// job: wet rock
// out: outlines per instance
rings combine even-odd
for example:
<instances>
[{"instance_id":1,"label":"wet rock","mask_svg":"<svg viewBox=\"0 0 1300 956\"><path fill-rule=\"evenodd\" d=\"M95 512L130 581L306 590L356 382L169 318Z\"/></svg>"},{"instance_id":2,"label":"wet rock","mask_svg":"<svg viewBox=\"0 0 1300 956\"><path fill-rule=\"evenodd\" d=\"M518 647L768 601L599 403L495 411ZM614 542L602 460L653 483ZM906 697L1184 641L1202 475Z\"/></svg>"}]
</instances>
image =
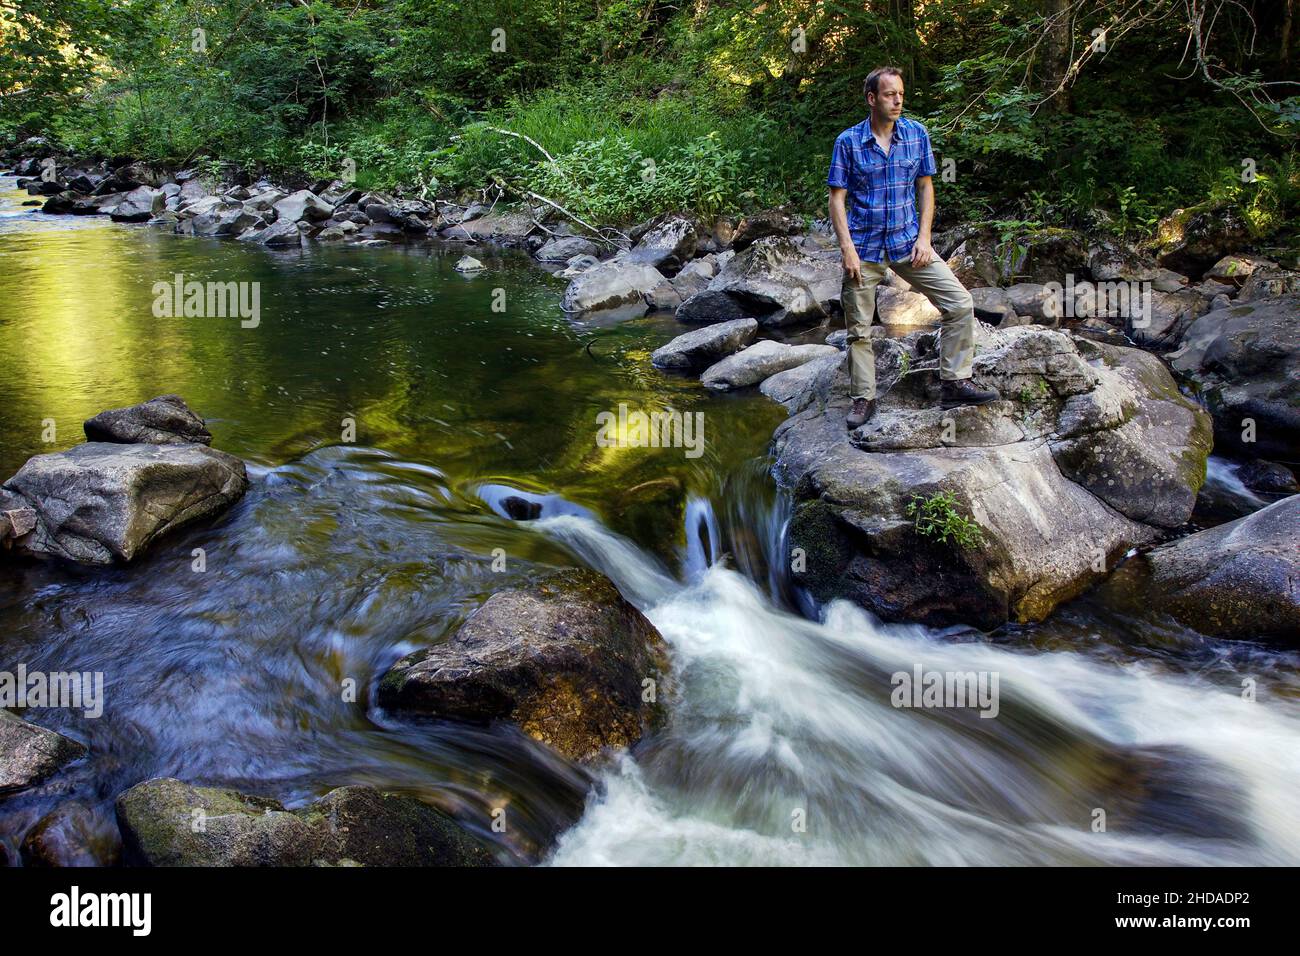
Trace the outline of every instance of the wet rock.
<instances>
[{"instance_id":1,"label":"wet rock","mask_svg":"<svg viewBox=\"0 0 1300 956\"><path fill-rule=\"evenodd\" d=\"M313 221L323 221L329 219L333 212L333 206L308 190L299 190L274 203L272 208L276 211L276 223L284 222L295 223L302 220Z\"/></svg>"},{"instance_id":2,"label":"wet rock","mask_svg":"<svg viewBox=\"0 0 1300 956\"><path fill-rule=\"evenodd\" d=\"M1121 594L1127 592L1145 605L1169 613L1186 626L1209 636L1251 640L1275 640L1300 648L1300 549L1296 545L1300 519L1300 495L1292 495L1252 514L1164 545L1125 564L1107 586Z\"/></svg>"},{"instance_id":3,"label":"wet rock","mask_svg":"<svg viewBox=\"0 0 1300 956\"><path fill-rule=\"evenodd\" d=\"M52 731L40 727L0 709L0 795L16 792L38 784L64 766L88 752L85 745Z\"/></svg>"},{"instance_id":4,"label":"wet rock","mask_svg":"<svg viewBox=\"0 0 1300 956\"><path fill-rule=\"evenodd\" d=\"M140 186L127 193L125 197L111 212L111 218L118 222L143 222L153 217L164 209L165 197L161 190L146 186Z\"/></svg>"},{"instance_id":5,"label":"wet rock","mask_svg":"<svg viewBox=\"0 0 1300 956\"><path fill-rule=\"evenodd\" d=\"M619 255L584 271L572 279L562 298L561 307L565 312L576 313L604 310L630 305L645 305L645 296L665 279L653 266L628 262L625 255Z\"/></svg>"},{"instance_id":6,"label":"wet rock","mask_svg":"<svg viewBox=\"0 0 1300 956\"><path fill-rule=\"evenodd\" d=\"M241 204L223 203L202 214L193 217L193 234L199 236L237 236L249 229L261 224L263 220L261 216L244 208Z\"/></svg>"},{"instance_id":7,"label":"wet rock","mask_svg":"<svg viewBox=\"0 0 1300 956\"><path fill-rule=\"evenodd\" d=\"M497 211L443 227L439 233L443 238L470 241L487 241L503 245L522 245L524 241L537 227L531 214L521 211Z\"/></svg>"},{"instance_id":8,"label":"wet rock","mask_svg":"<svg viewBox=\"0 0 1300 956\"><path fill-rule=\"evenodd\" d=\"M709 390L722 391L754 385L776 374L825 356L839 355L839 350L827 345L791 345L768 340L762 340L710 366L701 377L702 382Z\"/></svg>"},{"instance_id":9,"label":"wet rock","mask_svg":"<svg viewBox=\"0 0 1300 956\"><path fill-rule=\"evenodd\" d=\"M101 442L157 444L211 444L212 436L205 426L203 419L193 412L179 395L164 395L136 405L104 411L83 423L88 442Z\"/></svg>"},{"instance_id":10,"label":"wet rock","mask_svg":"<svg viewBox=\"0 0 1300 956\"><path fill-rule=\"evenodd\" d=\"M555 274L560 277L572 279L594 267L600 264L600 260L595 255L578 255L566 261L566 268Z\"/></svg>"},{"instance_id":11,"label":"wet rock","mask_svg":"<svg viewBox=\"0 0 1300 956\"><path fill-rule=\"evenodd\" d=\"M700 370L749 345L757 338L758 324L755 319L739 319L728 322L720 323L679 335L652 353L651 362L658 368L678 370Z\"/></svg>"},{"instance_id":12,"label":"wet rock","mask_svg":"<svg viewBox=\"0 0 1300 956\"><path fill-rule=\"evenodd\" d=\"M1214 416L1216 445L1246 457L1262 457L1287 462L1300 461L1300 293L1235 303L1229 307L1204 314L1188 327L1177 350L1168 356L1171 366L1196 390Z\"/></svg>"},{"instance_id":13,"label":"wet rock","mask_svg":"<svg viewBox=\"0 0 1300 956\"><path fill-rule=\"evenodd\" d=\"M1005 286L1014 283L1044 284L1048 282L1066 283L1066 275L1073 274L1077 280L1086 278L1090 260L1088 246L1080 234L1071 230L1049 227L1018 234L1006 240L990 229L983 229L969 236L945 260L961 282L968 288Z\"/></svg>"},{"instance_id":14,"label":"wet rock","mask_svg":"<svg viewBox=\"0 0 1300 956\"><path fill-rule=\"evenodd\" d=\"M535 258L543 262L568 262L576 256L582 255L597 256L598 248L594 242L578 236L551 237L535 252Z\"/></svg>"},{"instance_id":15,"label":"wet rock","mask_svg":"<svg viewBox=\"0 0 1300 956\"><path fill-rule=\"evenodd\" d=\"M77 193L69 191L50 196L41 207L41 212L53 215L64 215L73 214L77 203L81 198Z\"/></svg>"},{"instance_id":16,"label":"wet rock","mask_svg":"<svg viewBox=\"0 0 1300 956\"><path fill-rule=\"evenodd\" d=\"M789 413L801 411L811 399L810 390L816 379L830 369L836 368L846 357L837 348L834 354L821 355L801 365L776 373L761 382L759 389L763 395L785 406Z\"/></svg>"},{"instance_id":17,"label":"wet rock","mask_svg":"<svg viewBox=\"0 0 1300 956\"><path fill-rule=\"evenodd\" d=\"M0 510L28 506L36 512L36 527L14 545L17 551L36 557L56 557L89 564L106 564L130 561L156 539L183 525L220 514L243 495L249 485L242 460L198 444L120 444L90 442L62 452L33 456L0 490Z\"/></svg>"},{"instance_id":18,"label":"wet rock","mask_svg":"<svg viewBox=\"0 0 1300 956\"><path fill-rule=\"evenodd\" d=\"M405 242L409 235L397 224L390 222L377 222L364 226L357 235L362 238L387 242Z\"/></svg>"},{"instance_id":19,"label":"wet rock","mask_svg":"<svg viewBox=\"0 0 1300 956\"><path fill-rule=\"evenodd\" d=\"M21 845L21 854L24 865L31 867L100 867L117 865L120 854L120 841L116 830L99 819L87 805L74 801L70 801L60 805L40 819L25 836Z\"/></svg>"},{"instance_id":20,"label":"wet rock","mask_svg":"<svg viewBox=\"0 0 1300 956\"><path fill-rule=\"evenodd\" d=\"M475 866L492 865L492 856L450 818L413 797L383 793L368 787L352 786L337 788L307 807L291 811L275 800L243 794L233 790L192 786L172 778L157 778L136 785L117 798L116 813L123 838L125 862L134 865L161 866Z\"/></svg>"},{"instance_id":21,"label":"wet rock","mask_svg":"<svg viewBox=\"0 0 1300 956\"><path fill-rule=\"evenodd\" d=\"M476 721L507 720L575 762L593 759L606 747L629 748L663 719L662 704L644 699L646 687L657 685L660 696L667 664L663 639L647 619L621 596L608 578L588 570L568 570L549 575L529 587L498 592L490 597L444 644L421 650L399 661L383 678L378 693L382 707L429 716Z\"/></svg>"},{"instance_id":22,"label":"wet rock","mask_svg":"<svg viewBox=\"0 0 1300 956\"><path fill-rule=\"evenodd\" d=\"M302 245L303 235L299 228L298 223L290 220L279 220L263 228L255 226L238 235L239 241L246 241L270 247L298 247Z\"/></svg>"},{"instance_id":23,"label":"wet rock","mask_svg":"<svg viewBox=\"0 0 1300 956\"><path fill-rule=\"evenodd\" d=\"M1204 475L1210 440L1206 414L1181 395L1157 358L1135 349L1112 347L1034 325L995 331L983 327L974 373L975 384L998 390L1001 400L985 406L940 410L933 332L876 342L879 409L874 419L850 434L843 423L849 402L846 363L828 363L787 406L799 410L776 431L774 474L796 497L789 541L802 555L795 578L819 601L848 597L884 618L938 625L960 622L991 629L1009 620L1041 620L1056 606L1100 580L1129 548L1154 541L1189 518ZM977 540L964 546L919 534L908 504L941 493L951 496L953 517L978 526Z\"/></svg>"},{"instance_id":24,"label":"wet rock","mask_svg":"<svg viewBox=\"0 0 1300 956\"><path fill-rule=\"evenodd\" d=\"M1257 494L1270 495L1288 495L1300 493L1300 488L1295 473L1289 468L1281 464L1257 458L1240 466L1237 470L1237 475L1246 487Z\"/></svg>"},{"instance_id":25,"label":"wet rock","mask_svg":"<svg viewBox=\"0 0 1300 956\"><path fill-rule=\"evenodd\" d=\"M485 267L481 261L471 256L463 256L454 266L455 271L463 273L471 273L483 271Z\"/></svg>"},{"instance_id":26,"label":"wet rock","mask_svg":"<svg viewBox=\"0 0 1300 956\"><path fill-rule=\"evenodd\" d=\"M823 318L838 308L843 272L838 253L815 255L806 253L785 237L759 239L728 261L704 291L691 296L678 309L676 315L680 321L699 324L754 317L764 326L777 326Z\"/></svg>"},{"instance_id":27,"label":"wet rock","mask_svg":"<svg viewBox=\"0 0 1300 956\"><path fill-rule=\"evenodd\" d=\"M530 500L517 495L511 495L501 499L501 506L512 520L535 520L541 516L543 508L542 502Z\"/></svg>"},{"instance_id":28,"label":"wet rock","mask_svg":"<svg viewBox=\"0 0 1300 956\"><path fill-rule=\"evenodd\" d=\"M656 267L664 276L673 276L694 257L698 233L697 224L691 219L677 215L669 215L646 231L627 255L627 262L635 264L644 264Z\"/></svg>"}]
</instances>

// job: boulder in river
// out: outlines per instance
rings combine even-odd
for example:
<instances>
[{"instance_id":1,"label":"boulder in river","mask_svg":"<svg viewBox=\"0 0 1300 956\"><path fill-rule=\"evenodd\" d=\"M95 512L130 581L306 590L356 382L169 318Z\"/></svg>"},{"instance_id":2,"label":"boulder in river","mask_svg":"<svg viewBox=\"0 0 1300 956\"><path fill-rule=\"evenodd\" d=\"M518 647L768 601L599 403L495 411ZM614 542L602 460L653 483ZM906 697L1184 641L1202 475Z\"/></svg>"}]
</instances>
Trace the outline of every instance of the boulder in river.
<instances>
[{"instance_id":1,"label":"boulder in river","mask_svg":"<svg viewBox=\"0 0 1300 956\"><path fill-rule=\"evenodd\" d=\"M572 258L579 255L588 255L595 256L598 252L598 248L594 242L581 236L556 236L548 239L535 253L535 258L540 261L547 262L567 263Z\"/></svg>"},{"instance_id":2,"label":"boulder in river","mask_svg":"<svg viewBox=\"0 0 1300 956\"><path fill-rule=\"evenodd\" d=\"M767 340L762 340L721 360L707 369L701 379L706 388L716 391L721 391L755 385L776 374L825 356L840 354L837 349L828 345L793 345Z\"/></svg>"},{"instance_id":3,"label":"boulder in river","mask_svg":"<svg viewBox=\"0 0 1300 956\"><path fill-rule=\"evenodd\" d=\"M35 528L14 543L19 552L38 557L56 557L88 564L128 563L156 539L188 523L218 515L241 497L249 486L244 463L234 456L197 444L124 444L89 442L62 452L34 456L0 488L0 509L31 508L36 514Z\"/></svg>"},{"instance_id":4,"label":"boulder in river","mask_svg":"<svg viewBox=\"0 0 1300 956\"><path fill-rule=\"evenodd\" d=\"M197 787L172 778L157 778L137 784L118 797L115 808L124 843L124 859L128 864L154 866L295 866L332 865L394 866L482 866L493 864L492 856L452 819L414 797L380 792L364 785L336 788L305 808L289 811L275 800L217 788Z\"/></svg>"},{"instance_id":5,"label":"boulder in river","mask_svg":"<svg viewBox=\"0 0 1300 956\"><path fill-rule=\"evenodd\" d=\"M1187 328L1179 348L1168 357L1172 366L1204 400L1214 417L1216 446L1247 456L1293 463L1300 461L1300 293L1276 297L1239 302L1200 316Z\"/></svg>"},{"instance_id":6,"label":"boulder in river","mask_svg":"<svg viewBox=\"0 0 1300 956\"><path fill-rule=\"evenodd\" d=\"M789 538L794 576L819 601L848 597L887 620L910 620L935 625L963 622L991 629L1009 620L1041 620L1058 604L1100 581L1130 547L1150 543L1188 520L1204 475L1211 437L1208 416L1180 394L1159 359L1139 350L1109 346L1036 326L984 331L973 374L977 385L998 390L1003 400L979 407L939 409L934 332L876 342L879 407L876 417L850 434L844 424L848 398L846 362L827 362L802 395L789 396L787 407L801 409L777 429L775 474L795 495ZM929 508L938 526L924 536L923 508Z\"/></svg>"},{"instance_id":7,"label":"boulder in river","mask_svg":"<svg viewBox=\"0 0 1300 956\"><path fill-rule=\"evenodd\" d=\"M140 186L127 193L120 203L111 210L111 218L118 222L144 222L153 217L163 210L165 203L165 196L161 190L148 186Z\"/></svg>"},{"instance_id":8,"label":"boulder in river","mask_svg":"<svg viewBox=\"0 0 1300 956\"><path fill-rule=\"evenodd\" d=\"M38 726L0 709L0 796L25 789L39 783L68 763L85 754L87 749L83 744L57 733Z\"/></svg>"},{"instance_id":9,"label":"boulder in river","mask_svg":"<svg viewBox=\"0 0 1300 956\"><path fill-rule=\"evenodd\" d=\"M92 442L163 444L196 444L211 445L212 437L203 420L191 410L179 395L163 395L136 405L101 412L85 422L83 427L88 440Z\"/></svg>"},{"instance_id":10,"label":"boulder in river","mask_svg":"<svg viewBox=\"0 0 1300 956\"><path fill-rule=\"evenodd\" d=\"M380 682L379 703L390 709L433 717L478 721L505 720L574 761L589 761L607 747L628 748L664 718L660 700L667 663L664 641L652 624L620 595L609 578L588 570L564 570L547 576L528 587L495 592L446 642L411 654L395 664Z\"/></svg>"},{"instance_id":11,"label":"boulder in river","mask_svg":"<svg viewBox=\"0 0 1300 956\"><path fill-rule=\"evenodd\" d=\"M286 222L295 223L302 220L317 222L329 219L333 212L334 207L306 189L296 191L274 203L272 208L276 211L276 222Z\"/></svg>"},{"instance_id":12,"label":"boulder in river","mask_svg":"<svg viewBox=\"0 0 1300 956\"><path fill-rule=\"evenodd\" d=\"M537 228L537 223L528 212L516 210L500 210L471 219L467 219L444 227L438 233L444 238L455 240L481 241L510 246L522 245L527 237Z\"/></svg>"},{"instance_id":13,"label":"boulder in river","mask_svg":"<svg viewBox=\"0 0 1300 956\"><path fill-rule=\"evenodd\" d=\"M1300 495L1289 496L1242 518L1187 536L1125 563L1106 588L1146 606L1168 613L1186 626L1209 636L1250 640L1277 640L1300 649Z\"/></svg>"},{"instance_id":14,"label":"boulder in river","mask_svg":"<svg viewBox=\"0 0 1300 956\"><path fill-rule=\"evenodd\" d=\"M705 289L684 301L675 314L679 320L690 323L712 323L754 316L763 326L779 326L825 317L838 308L843 272L838 252L811 254L797 247L789 238L783 236L759 239L729 260Z\"/></svg>"},{"instance_id":15,"label":"boulder in river","mask_svg":"<svg viewBox=\"0 0 1300 956\"><path fill-rule=\"evenodd\" d=\"M651 362L658 368L689 371L700 370L751 344L757 336L758 324L752 317L715 324L679 335L652 353Z\"/></svg>"},{"instance_id":16,"label":"boulder in river","mask_svg":"<svg viewBox=\"0 0 1300 956\"><path fill-rule=\"evenodd\" d=\"M630 305L645 304L645 296L665 279L654 266L629 262L623 254L600 263L576 275L571 281L562 298L561 307L565 312L578 313L611 309Z\"/></svg>"},{"instance_id":17,"label":"boulder in river","mask_svg":"<svg viewBox=\"0 0 1300 956\"><path fill-rule=\"evenodd\" d=\"M698 234L696 221L680 215L669 215L644 232L635 246L628 252L627 261L631 263L646 264L655 267L665 276L673 276L694 257Z\"/></svg>"}]
</instances>

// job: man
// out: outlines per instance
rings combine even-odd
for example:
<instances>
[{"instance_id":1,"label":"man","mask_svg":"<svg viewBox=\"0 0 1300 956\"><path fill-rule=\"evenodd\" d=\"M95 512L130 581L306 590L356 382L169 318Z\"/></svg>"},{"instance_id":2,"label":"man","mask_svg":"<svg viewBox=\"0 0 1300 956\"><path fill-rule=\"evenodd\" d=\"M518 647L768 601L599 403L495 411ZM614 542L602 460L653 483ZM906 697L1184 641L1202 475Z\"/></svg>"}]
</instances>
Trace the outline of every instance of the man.
<instances>
[{"instance_id":1,"label":"man","mask_svg":"<svg viewBox=\"0 0 1300 956\"><path fill-rule=\"evenodd\" d=\"M928 132L922 124L902 116L904 87L900 70L888 66L874 69L863 84L869 118L837 136L827 182L830 188L829 210L843 259L842 301L848 333L852 407L845 421L851 430L874 416L876 407L874 350L869 334L874 315L876 288L890 267L941 312L940 353L941 407L983 404L1000 398L997 392L979 389L971 381L976 329L972 297L930 245L935 196L931 179L936 169Z\"/></svg>"}]
</instances>

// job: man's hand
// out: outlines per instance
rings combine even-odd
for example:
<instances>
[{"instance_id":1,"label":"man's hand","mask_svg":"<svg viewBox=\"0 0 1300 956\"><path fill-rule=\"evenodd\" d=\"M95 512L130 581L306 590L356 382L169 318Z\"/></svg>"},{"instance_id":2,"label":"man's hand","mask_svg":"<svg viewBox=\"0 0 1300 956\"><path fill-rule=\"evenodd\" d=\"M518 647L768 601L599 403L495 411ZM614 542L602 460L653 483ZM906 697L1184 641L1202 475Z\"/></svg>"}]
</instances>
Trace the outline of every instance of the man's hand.
<instances>
[{"instance_id":1,"label":"man's hand","mask_svg":"<svg viewBox=\"0 0 1300 956\"><path fill-rule=\"evenodd\" d=\"M840 248L843 261L843 268L848 278L856 285L861 285L861 260L855 248L852 245Z\"/></svg>"},{"instance_id":2,"label":"man's hand","mask_svg":"<svg viewBox=\"0 0 1300 956\"><path fill-rule=\"evenodd\" d=\"M935 260L936 254L928 239L918 239L913 248L911 258L911 265L915 268L923 267Z\"/></svg>"}]
</instances>

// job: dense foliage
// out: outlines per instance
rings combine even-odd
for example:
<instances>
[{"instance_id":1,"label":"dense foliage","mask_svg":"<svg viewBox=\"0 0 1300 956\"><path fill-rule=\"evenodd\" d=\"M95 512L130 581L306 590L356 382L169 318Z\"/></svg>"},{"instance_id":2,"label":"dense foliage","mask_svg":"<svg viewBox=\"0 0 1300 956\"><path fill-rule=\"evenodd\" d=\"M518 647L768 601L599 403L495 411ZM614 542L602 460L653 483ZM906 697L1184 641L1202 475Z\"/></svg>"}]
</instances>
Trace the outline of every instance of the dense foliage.
<instances>
[{"instance_id":1,"label":"dense foliage","mask_svg":"<svg viewBox=\"0 0 1300 956\"><path fill-rule=\"evenodd\" d=\"M718 213L784 202L817 215L824 205L826 166L834 134L864 117L861 82L869 66L892 61L906 70L909 113L927 123L947 176L940 186L941 213L951 217L1100 227L1139 234L1174 207L1217 197L1241 202L1261 237L1282 231L1300 207L1300 90L1289 40L1295 0L1149 0L1139 4L1091 0L775 0L758 4L724 0L295 0L0 0L0 137L10 140L45 132L70 151L194 163L205 160L331 176L354 167L361 185L432 190L482 187L494 181L543 194L585 216L626 221L671 207Z\"/></svg>"}]
</instances>

